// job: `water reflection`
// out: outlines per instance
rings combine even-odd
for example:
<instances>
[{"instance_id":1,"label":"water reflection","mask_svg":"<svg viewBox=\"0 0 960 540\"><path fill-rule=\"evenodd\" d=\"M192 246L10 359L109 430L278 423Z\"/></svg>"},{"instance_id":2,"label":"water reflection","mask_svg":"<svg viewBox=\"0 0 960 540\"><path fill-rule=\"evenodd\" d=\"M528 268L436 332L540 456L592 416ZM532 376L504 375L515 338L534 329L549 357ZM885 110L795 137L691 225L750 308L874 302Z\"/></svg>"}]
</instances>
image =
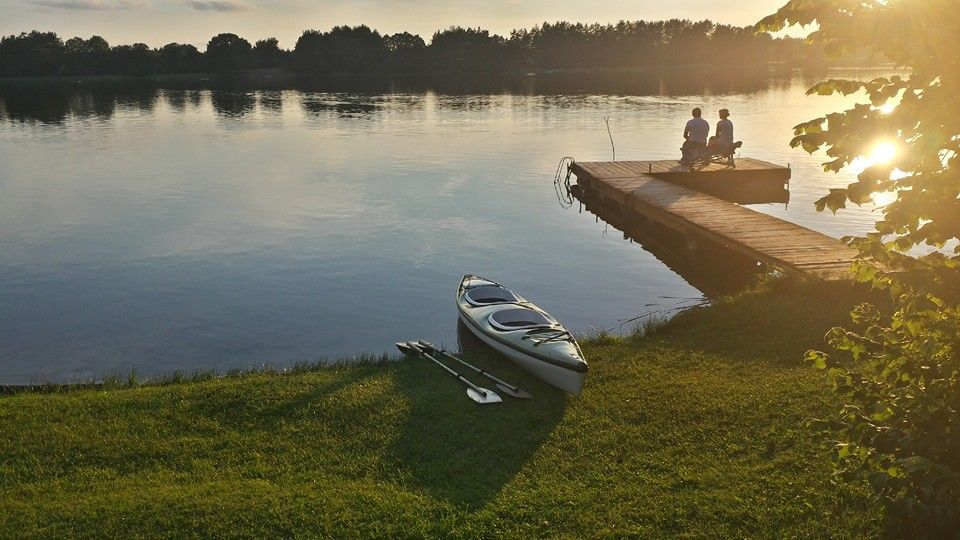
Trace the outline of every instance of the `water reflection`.
<instances>
[{"instance_id":1,"label":"water reflection","mask_svg":"<svg viewBox=\"0 0 960 540\"><path fill-rule=\"evenodd\" d=\"M853 174L825 175L818 161L788 147L792 125L850 104L852 97L805 98L806 77L773 75L764 90L750 76L704 80L666 76L656 81L596 80L595 87L637 94L552 94L564 84L547 75L489 78L472 86L469 81L392 81L384 93L303 90L236 90L226 87L159 90L150 85L75 85L32 87L0 84L0 383L94 378L110 373L150 376L197 369L226 369L391 351L398 339L427 338L439 344L455 341L456 312L451 299L458 277L469 271L501 280L546 308L576 333L611 327L666 297L694 297L727 289L696 270L720 267L704 246L692 246L589 204L588 208L650 251L600 231L593 214L557 209L550 180L560 155L573 155L584 161L610 159L610 144L604 118L608 116L620 159L676 159L680 131L694 103L711 112L730 107L746 155L793 167L789 210L780 202L754 208L838 237L868 230L876 218L870 207L845 209L837 216L815 213L812 203L831 187L850 184Z\"/></svg>"},{"instance_id":2,"label":"water reflection","mask_svg":"<svg viewBox=\"0 0 960 540\"><path fill-rule=\"evenodd\" d=\"M380 105L372 100L372 97L361 95L304 93L301 98L300 104L304 112L313 115L324 115L330 113L334 113L341 117L346 118L356 117L360 118L367 117L380 110Z\"/></svg>"},{"instance_id":3,"label":"water reflection","mask_svg":"<svg viewBox=\"0 0 960 540\"><path fill-rule=\"evenodd\" d=\"M755 260L740 255L710 241L674 230L620 205L607 201L590 193L574 190L584 209L622 233L624 239L638 244L693 286L709 297L713 297L734 292L753 282L763 269Z\"/></svg>"},{"instance_id":4,"label":"water reflection","mask_svg":"<svg viewBox=\"0 0 960 540\"><path fill-rule=\"evenodd\" d=\"M28 123L37 122L48 124L62 124L70 117L79 119L96 118L107 121L114 116L118 109L127 109L148 113L154 109L158 100L159 92L156 88L133 86L106 86L14 85L7 87L0 87L0 100L4 117L12 121Z\"/></svg>"},{"instance_id":5,"label":"water reflection","mask_svg":"<svg viewBox=\"0 0 960 540\"><path fill-rule=\"evenodd\" d=\"M240 117L253 112L256 104L256 100L253 94L248 92L216 91L211 92L211 100L214 110L220 115L228 117Z\"/></svg>"},{"instance_id":6,"label":"water reflection","mask_svg":"<svg viewBox=\"0 0 960 540\"><path fill-rule=\"evenodd\" d=\"M273 113L281 113L283 108L283 93L280 91L262 91L258 93L258 104L261 109Z\"/></svg>"},{"instance_id":7,"label":"water reflection","mask_svg":"<svg viewBox=\"0 0 960 540\"><path fill-rule=\"evenodd\" d=\"M301 108L311 114L335 113L348 117L364 117L383 109L378 101L385 94L424 94L430 92L452 98L439 101L444 106L456 110L474 110L492 107L496 95L566 95L574 98L598 94L628 96L675 96L753 93L794 84L798 73L756 68L725 68L696 70L615 70L599 72L564 71L532 74L400 76L393 77L344 75L301 82L293 87L303 92ZM22 122L61 123L68 117L109 119L119 107L145 112L153 110L161 93L171 110L183 112L188 104L197 108L202 102L202 90L209 91L216 112L228 118L248 115L258 103L263 110L278 112L282 109L283 92L275 89L252 92L247 88L231 88L229 82L198 81L200 89L158 89L155 83L144 81L118 83L62 84L8 83L0 81L0 117ZM811 82L821 74L805 72L802 77ZM456 96L475 96L465 100Z\"/></svg>"}]
</instances>

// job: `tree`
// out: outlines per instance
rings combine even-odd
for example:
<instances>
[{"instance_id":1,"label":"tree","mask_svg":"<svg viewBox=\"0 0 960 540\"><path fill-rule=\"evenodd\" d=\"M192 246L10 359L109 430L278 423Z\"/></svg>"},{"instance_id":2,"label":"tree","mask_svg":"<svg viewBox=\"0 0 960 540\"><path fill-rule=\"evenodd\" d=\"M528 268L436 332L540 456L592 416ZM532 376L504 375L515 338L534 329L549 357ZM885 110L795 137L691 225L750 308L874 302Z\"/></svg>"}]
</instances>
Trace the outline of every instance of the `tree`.
<instances>
[{"instance_id":1,"label":"tree","mask_svg":"<svg viewBox=\"0 0 960 540\"><path fill-rule=\"evenodd\" d=\"M426 47L424 40L418 35L414 35L407 32L403 32L384 37L384 44L391 72L411 72L423 69L423 58Z\"/></svg>"},{"instance_id":2,"label":"tree","mask_svg":"<svg viewBox=\"0 0 960 540\"><path fill-rule=\"evenodd\" d=\"M110 57L111 73L118 74L136 76L144 76L152 74L155 68L155 59L153 51L146 44L140 43L136 43L132 45L124 45L116 46L111 49Z\"/></svg>"},{"instance_id":3,"label":"tree","mask_svg":"<svg viewBox=\"0 0 960 540\"><path fill-rule=\"evenodd\" d=\"M194 73L202 71L203 56L195 46L188 44L170 43L160 48L157 52L157 70L162 73Z\"/></svg>"},{"instance_id":4,"label":"tree","mask_svg":"<svg viewBox=\"0 0 960 540\"><path fill-rule=\"evenodd\" d=\"M485 71L504 66L505 62L502 56L505 40L501 36L491 35L489 31L477 28L452 27L446 30L435 33L428 48L435 69L454 71Z\"/></svg>"},{"instance_id":5,"label":"tree","mask_svg":"<svg viewBox=\"0 0 960 540\"><path fill-rule=\"evenodd\" d=\"M384 38L377 32L364 25L354 27L338 26L325 33L314 30L305 31L298 40L293 53L295 67L300 71L317 74L335 71L342 72L374 72L381 71L385 65L387 50Z\"/></svg>"},{"instance_id":6,"label":"tree","mask_svg":"<svg viewBox=\"0 0 960 540\"><path fill-rule=\"evenodd\" d=\"M65 50L64 45L60 38L54 32L45 32L33 31L15 36L7 36L0 39L0 74L7 76L44 76L58 74L63 66Z\"/></svg>"},{"instance_id":7,"label":"tree","mask_svg":"<svg viewBox=\"0 0 960 540\"><path fill-rule=\"evenodd\" d=\"M324 34L316 30L307 30L303 32L295 45L292 57L294 67L299 71L306 73L319 73L327 70L327 53L324 49Z\"/></svg>"},{"instance_id":8,"label":"tree","mask_svg":"<svg viewBox=\"0 0 960 540\"><path fill-rule=\"evenodd\" d=\"M848 188L833 190L817 202L818 209L840 209L848 203L862 204L875 192L895 192L896 200L883 208L874 233L850 240L869 260L854 265L858 278L890 293L894 309L888 317L871 305L858 306L852 314L856 329L834 328L827 336L828 343L841 354L833 355L811 350L807 358L828 371L847 405L834 417L819 423L837 437L834 456L843 471L864 475L902 520L905 527L925 535L954 535L960 528L960 262L960 63L955 50L960 26L955 0L792 0L759 24L762 30L776 31L789 25L817 23L819 27L808 39L831 55L847 55L864 51L889 59L910 72L906 76L879 77L870 81L828 80L813 86L808 93L821 94L865 92L871 102L797 125L792 145L813 152L824 148L829 159L824 169L835 172L870 155L879 144L889 158L869 163Z\"/></svg>"},{"instance_id":9,"label":"tree","mask_svg":"<svg viewBox=\"0 0 960 540\"><path fill-rule=\"evenodd\" d=\"M254 66L258 68L275 68L279 67L283 64L285 57L285 52L279 48L279 41L275 38L271 37L263 40L258 40L255 44L252 51Z\"/></svg>"},{"instance_id":10,"label":"tree","mask_svg":"<svg viewBox=\"0 0 960 540\"><path fill-rule=\"evenodd\" d=\"M99 36L93 36L86 40L79 37L75 37L65 42L64 71L70 74L105 74L108 68L110 47L106 40Z\"/></svg>"},{"instance_id":11,"label":"tree","mask_svg":"<svg viewBox=\"0 0 960 540\"><path fill-rule=\"evenodd\" d=\"M220 72L249 68L252 61L252 47L248 41L232 33L223 33L213 37L209 42L205 54L210 69Z\"/></svg>"},{"instance_id":12,"label":"tree","mask_svg":"<svg viewBox=\"0 0 960 540\"><path fill-rule=\"evenodd\" d=\"M329 65L332 70L345 72L372 72L377 71L382 67L385 57L386 50L383 38L379 33L364 25L354 27L342 26L334 27L325 37L325 43L328 54Z\"/></svg>"}]
</instances>

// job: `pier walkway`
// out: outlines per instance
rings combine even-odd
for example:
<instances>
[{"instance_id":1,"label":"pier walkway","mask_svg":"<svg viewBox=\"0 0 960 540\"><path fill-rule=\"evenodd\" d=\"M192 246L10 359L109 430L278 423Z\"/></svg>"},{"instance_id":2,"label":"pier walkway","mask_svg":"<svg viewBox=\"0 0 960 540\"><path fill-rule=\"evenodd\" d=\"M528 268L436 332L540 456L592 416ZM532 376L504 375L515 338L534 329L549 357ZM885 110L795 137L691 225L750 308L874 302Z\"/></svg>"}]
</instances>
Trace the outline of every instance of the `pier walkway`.
<instances>
[{"instance_id":1,"label":"pier walkway","mask_svg":"<svg viewBox=\"0 0 960 540\"><path fill-rule=\"evenodd\" d=\"M714 165L698 171L691 171L672 161L574 162L571 167L581 189L621 205L630 211L684 233L702 237L762 262L788 270L806 273L825 279L843 279L858 252L835 238L801 226L739 205L730 201L750 202L751 194L780 194L786 191L791 169L748 158L739 158L735 169Z\"/></svg>"}]
</instances>

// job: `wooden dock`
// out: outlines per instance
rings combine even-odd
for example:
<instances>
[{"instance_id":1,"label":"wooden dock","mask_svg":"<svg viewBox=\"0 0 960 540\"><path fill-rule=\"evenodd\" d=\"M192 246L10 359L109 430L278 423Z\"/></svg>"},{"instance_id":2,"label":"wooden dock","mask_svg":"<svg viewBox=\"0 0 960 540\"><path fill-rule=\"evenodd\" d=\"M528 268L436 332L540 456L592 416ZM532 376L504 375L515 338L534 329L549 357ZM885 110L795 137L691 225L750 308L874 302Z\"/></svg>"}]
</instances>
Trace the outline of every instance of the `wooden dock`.
<instances>
[{"instance_id":1,"label":"wooden dock","mask_svg":"<svg viewBox=\"0 0 960 540\"><path fill-rule=\"evenodd\" d=\"M580 172L595 178L607 179L612 178L629 178L647 175L733 202L744 204L779 202L789 202L789 183L791 172L789 168L777 166L768 162L747 158L741 158L736 160L737 168L730 168L714 164L698 171L692 171L673 160L643 161L631 161L576 163L573 171L580 177Z\"/></svg>"},{"instance_id":2,"label":"wooden dock","mask_svg":"<svg viewBox=\"0 0 960 540\"><path fill-rule=\"evenodd\" d=\"M623 206L628 210L686 234L702 237L761 262L792 271L807 273L826 279L843 279L856 255L855 250L836 239L787 221L743 207L725 198L723 194L756 191L770 193L786 191L791 169L756 160L740 158L735 169L713 165L700 171L690 171L673 161L577 162L570 165L581 189Z\"/></svg>"}]
</instances>

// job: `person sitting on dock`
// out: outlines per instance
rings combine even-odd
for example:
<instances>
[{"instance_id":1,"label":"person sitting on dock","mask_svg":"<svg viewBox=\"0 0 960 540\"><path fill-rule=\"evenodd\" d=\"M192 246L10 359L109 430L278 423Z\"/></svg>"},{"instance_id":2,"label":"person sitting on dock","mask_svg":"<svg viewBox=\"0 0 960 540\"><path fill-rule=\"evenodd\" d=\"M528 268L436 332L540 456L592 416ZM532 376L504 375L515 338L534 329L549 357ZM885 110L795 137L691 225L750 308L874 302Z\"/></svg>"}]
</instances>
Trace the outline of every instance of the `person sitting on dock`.
<instances>
[{"instance_id":1,"label":"person sitting on dock","mask_svg":"<svg viewBox=\"0 0 960 540\"><path fill-rule=\"evenodd\" d=\"M733 144L734 140L733 129L733 125L729 118L730 114L728 109L724 108L719 111L720 120L716 123L716 133L715 138L718 143L728 145Z\"/></svg>"},{"instance_id":2,"label":"person sitting on dock","mask_svg":"<svg viewBox=\"0 0 960 540\"><path fill-rule=\"evenodd\" d=\"M710 130L710 126L708 122L702 118L702 110L698 107L692 110L692 114L693 118L688 121L685 127L683 134L685 141L681 148L682 154L681 164L687 165L704 151L707 145Z\"/></svg>"},{"instance_id":3,"label":"person sitting on dock","mask_svg":"<svg viewBox=\"0 0 960 540\"><path fill-rule=\"evenodd\" d=\"M719 113L720 119L717 124L716 135L710 137L707 147L699 156L694 156L684 164L692 169L699 169L713 163L735 168L734 152L742 146L742 142L734 142L733 125L729 119L730 115L728 109L721 109Z\"/></svg>"}]
</instances>

